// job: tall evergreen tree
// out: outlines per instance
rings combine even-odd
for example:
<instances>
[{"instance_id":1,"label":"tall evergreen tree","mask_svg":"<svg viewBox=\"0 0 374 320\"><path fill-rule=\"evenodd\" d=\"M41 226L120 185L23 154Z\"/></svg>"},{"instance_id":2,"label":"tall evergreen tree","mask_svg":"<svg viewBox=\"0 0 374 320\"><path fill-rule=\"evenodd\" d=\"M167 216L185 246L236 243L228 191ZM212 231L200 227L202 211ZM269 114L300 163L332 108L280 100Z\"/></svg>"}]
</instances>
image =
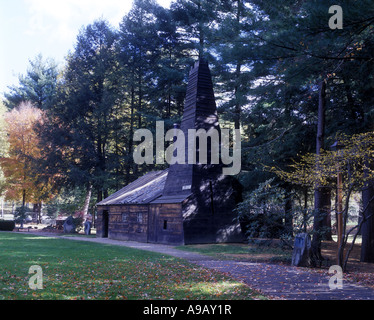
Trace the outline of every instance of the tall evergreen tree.
<instances>
[{"instance_id":1,"label":"tall evergreen tree","mask_svg":"<svg viewBox=\"0 0 374 320\"><path fill-rule=\"evenodd\" d=\"M152 72L153 72L155 81L150 96L151 104L159 117L169 122L178 121L183 114L184 100L186 91L188 71L188 66L192 64L189 47L182 43L181 39L182 35L178 28L178 24L173 18L173 11L161 7L157 7L155 12L156 16L156 27L158 31L159 42L159 46L157 54L157 61Z\"/></svg>"},{"instance_id":2,"label":"tall evergreen tree","mask_svg":"<svg viewBox=\"0 0 374 320\"><path fill-rule=\"evenodd\" d=\"M270 4L263 1L254 1L256 11L264 17L262 32L258 34L258 53L253 71L257 73L261 82L254 92L258 94L253 107L249 114L250 118L255 115L254 111L258 110L262 122L269 117L269 124L278 128L282 123L291 129L285 131L288 137L296 133L296 144L291 144L291 140L276 139L284 143L282 147L277 153L281 158L269 157L277 165L290 163L291 158L295 158L309 149L316 150L318 147L308 142L306 132L315 132L317 128L318 84L326 80L326 138L325 149L332 143L332 138L339 132L351 133L364 132L372 126L371 116L372 98L367 102L357 98L362 95L366 95L367 88L372 85L372 77L365 72L365 81L357 71L362 64L365 70L372 70L371 58L372 40L373 6L371 2L359 3L342 1L345 27L341 30L330 30L328 22L330 18L329 8L334 2L317 0L306 2L292 2L284 1L280 4ZM258 134L261 127L257 124L252 126L254 134L265 139L277 132L264 125L263 134ZM292 150L291 157L286 157L285 149ZM293 105L287 106L288 97L292 97ZM362 7L366 7L364 15L357 13L362 11ZM281 112L274 112L274 106ZM362 82L362 87L355 86ZM282 118L289 119L283 123ZM317 200L316 205L323 202ZM295 126L295 119L299 125ZM290 117L284 117L287 113Z\"/></svg>"},{"instance_id":3,"label":"tall evergreen tree","mask_svg":"<svg viewBox=\"0 0 374 320\"><path fill-rule=\"evenodd\" d=\"M57 84L58 72L58 67L53 59L46 59L45 61L40 53L35 59L29 61L30 65L25 76L20 74L19 79L19 85L9 86L10 92L5 94L5 103L9 108L13 108L17 106L22 102L30 101L33 104L39 108L45 110L51 107L55 96Z\"/></svg>"},{"instance_id":4,"label":"tall evergreen tree","mask_svg":"<svg viewBox=\"0 0 374 320\"><path fill-rule=\"evenodd\" d=\"M97 201L108 195L108 189L111 185L111 172L108 168L116 165L112 163L114 134L117 123L115 116L118 96L118 77L116 73L118 65L115 55L116 33L105 21L99 20L82 29L78 36L75 50L68 58L68 62L59 91L58 100L55 107L49 112L49 122L46 126L44 133L46 141L45 146L49 161L49 165L60 171L66 182L73 186L85 186L89 192L92 186L97 190Z\"/></svg>"},{"instance_id":5,"label":"tall evergreen tree","mask_svg":"<svg viewBox=\"0 0 374 320\"><path fill-rule=\"evenodd\" d=\"M172 3L171 8L173 18L176 22L180 33L180 41L192 50L191 54L196 59L207 59L210 55L209 49L211 45L209 42L211 32L215 25L219 0L182 0Z\"/></svg>"},{"instance_id":6,"label":"tall evergreen tree","mask_svg":"<svg viewBox=\"0 0 374 320\"><path fill-rule=\"evenodd\" d=\"M124 94L124 102L127 107L127 121L129 125L125 139L126 152L125 159L126 183L130 182L141 174L143 169L134 163L133 158L134 145L133 138L135 130L143 128L151 129L155 127L155 120L171 113L173 103L172 99L180 106L183 95L178 92L178 87L183 78L177 70L170 69L178 64L171 59L178 55L172 45L176 43L175 25L166 25L166 22L171 22L170 17L154 0L138 0L133 3L133 9L124 17L120 26L119 39L119 57L122 70L122 82L125 89Z\"/></svg>"},{"instance_id":7,"label":"tall evergreen tree","mask_svg":"<svg viewBox=\"0 0 374 320\"><path fill-rule=\"evenodd\" d=\"M253 56L254 40L253 34L257 31L255 28L256 14L252 9L250 1L242 0L234 1L221 1L218 7L218 13L215 19L217 26L209 35L211 47L210 49L216 58L215 67L214 71L217 77L216 82L216 89L217 95L220 99L220 109L227 120L231 120L234 124L236 130L241 128L242 109L249 104L250 91L253 84L254 79L251 71L253 62L251 58Z\"/></svg>"}]
</instances>

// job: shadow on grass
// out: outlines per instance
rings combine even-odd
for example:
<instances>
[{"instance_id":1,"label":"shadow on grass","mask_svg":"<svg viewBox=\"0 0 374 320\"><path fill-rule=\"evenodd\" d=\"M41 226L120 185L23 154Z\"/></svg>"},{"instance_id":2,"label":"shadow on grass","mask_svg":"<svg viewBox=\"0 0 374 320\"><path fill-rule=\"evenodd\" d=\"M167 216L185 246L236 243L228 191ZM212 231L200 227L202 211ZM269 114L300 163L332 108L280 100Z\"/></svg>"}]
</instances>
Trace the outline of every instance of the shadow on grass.
<instances>
[{"instance_id":1,"label":"shadow on grass","mask_svg":"<svg viewBox=\"0 0 374 320\"><path fill-rule=\"evenodd\" d=\"M207 255L219 260L229 260L244 261L255 262L278 263L290 264L292 259L292 251L279 247L258 245L256 244L212 244L190 245L177 247L177 249Z\"/></svg>"},{"instance_id":2,"label":"shadow on grass","mask_svg":"<svg viewBox=\"0 0 374 320\"><path fill-rule=\"evenodd\" d=\"M67 300L74 299L111 300L122 299L139 300L160 299L164 300L173 299L177 300L186 299L198 300L203 299L241 300L262 299L262 296L245 285L223 274L191 264L182 259L155 253L119 246L104 245L96 243L76 241L68 241L61 238L48 238L22 234L0 233L0 240L1 246L0 257L2 273L0 273L0 299L11 300L17 299L22 300ZM27 272L32 265L39 265L43 272L43 290L32 291L28 286L28 282L31 276Z\"/></svg>"}]
</instances>

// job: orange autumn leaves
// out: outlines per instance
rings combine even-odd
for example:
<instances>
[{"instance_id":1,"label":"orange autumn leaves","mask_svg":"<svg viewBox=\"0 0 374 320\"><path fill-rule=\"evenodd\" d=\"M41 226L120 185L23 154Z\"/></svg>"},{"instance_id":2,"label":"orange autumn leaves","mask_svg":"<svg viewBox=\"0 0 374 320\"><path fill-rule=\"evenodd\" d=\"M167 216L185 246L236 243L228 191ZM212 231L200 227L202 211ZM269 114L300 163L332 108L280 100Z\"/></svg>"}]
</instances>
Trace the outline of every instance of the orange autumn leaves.
<instances>
[{"instance_id":1,"label":"orange autumn leaves","mask_svg":"<svg viewBox=\"0 0 374 320\"><path fill-rule=\"evenodd\" d=\"M21 104L16 108L4 114L4 118L6 126L7 137L9 149L7 155L0 158L0 163L6 179L6 190L5 194L7 199L12 200L23 200L23 202L31 202L36 203L42 198L42 192L46 185L38 182L40 177L35 169L35 163L40 157L39 137L37 131L37 126L43 123L44 114L43 111L33 106L28 101Z\"/></svg>"}]
</instances>

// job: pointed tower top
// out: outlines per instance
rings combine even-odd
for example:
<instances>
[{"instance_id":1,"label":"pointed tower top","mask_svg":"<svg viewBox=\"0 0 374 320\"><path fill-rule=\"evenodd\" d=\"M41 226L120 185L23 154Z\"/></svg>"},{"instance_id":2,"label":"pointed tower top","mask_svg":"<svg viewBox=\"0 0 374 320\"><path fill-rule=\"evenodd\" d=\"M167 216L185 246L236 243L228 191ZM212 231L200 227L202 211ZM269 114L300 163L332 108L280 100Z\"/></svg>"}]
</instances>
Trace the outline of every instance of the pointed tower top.
<instances>
[{"instance_id":1,"label":"pointed tower top","mask_svg":"<svg viewBox=\"0 0 374 320\"><path fill-rule=\"evenodd\" d=\"M196 129L194 130L204 129L207 133L212 129L220 130L210 70L208 64L204 59L196 62L190 72L186 96L183 119L181 125L181 130L183 131L185 139L185 164L174 164L170 166L169 172L163 194L164 196L179 195L187 195L199 189L206 179L214 179L222 173L222 164L209 165L211 150L211 142L207 146L207 150L200 150L199 146L196 150L189 150L189 140L188 142L189 129ZM196 158L198 162L200 158L200 152L208 154L208 165L188 163L188 156L189 152L196 152Z\"/></svg>"},{"instance_id":2,"label":"pointed tower top","mask_svg":"<svg viewBox=\"0 0 374 320\"><path fill-rule=\"evenodd\" d=\"M181 126L181 128L186 135L188 129L195 129L197 130L202 128L208 130L211 125L218 126L218 119L214 93L212 79L208 63L206 60L200 60L195 63L189 74L189 81L187 89L183 120Z\"/></svg>"},{"instance_id":3,"label":"pointed tower top","mask_svg":"<svg viewBox=\"0 0 374 320\"><path fill-rule=\"evenodd\" d=\"M206 60L202 58L203 59L198 60L195 62L193 67L191 67L190 74L192 73L194 69L199 67L201 64L201 66L203 65L209 69L209 65L207 61Z\"/></svg>"}]
</instances>

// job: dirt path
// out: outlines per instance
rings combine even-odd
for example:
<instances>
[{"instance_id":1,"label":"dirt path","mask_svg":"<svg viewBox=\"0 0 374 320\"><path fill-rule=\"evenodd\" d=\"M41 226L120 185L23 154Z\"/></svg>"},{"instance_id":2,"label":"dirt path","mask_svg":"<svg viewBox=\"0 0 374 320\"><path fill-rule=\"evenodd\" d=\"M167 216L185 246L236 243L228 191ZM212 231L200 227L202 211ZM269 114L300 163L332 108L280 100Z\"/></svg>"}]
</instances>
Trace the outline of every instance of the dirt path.
<instances>
[{"instance_id":1,"label":"dirt path","mask_svg":"<svg viewBox=\"0 0 374 320\"><path fill-rule=\"evenodd\" d=\"M117 245L169 255L185 259L190 262L201 266L230 274L234 278L239 280L245 283L252 288L261 292L265 295L275 299L296 300L374 300L374 289L355 285L347 280L343 279L343 289L330 290L329 285L329 280L332 275L329 275L326 270L313 270L294 267L283 265L234 261L229 261L215 260L208 256L176 249L172 246L107 239L83 237L77 237L59 236L59 238L75 241L85 241L113 245ZM45 234L47 237L52 235Z\"/></svg>"}]
</instances>

